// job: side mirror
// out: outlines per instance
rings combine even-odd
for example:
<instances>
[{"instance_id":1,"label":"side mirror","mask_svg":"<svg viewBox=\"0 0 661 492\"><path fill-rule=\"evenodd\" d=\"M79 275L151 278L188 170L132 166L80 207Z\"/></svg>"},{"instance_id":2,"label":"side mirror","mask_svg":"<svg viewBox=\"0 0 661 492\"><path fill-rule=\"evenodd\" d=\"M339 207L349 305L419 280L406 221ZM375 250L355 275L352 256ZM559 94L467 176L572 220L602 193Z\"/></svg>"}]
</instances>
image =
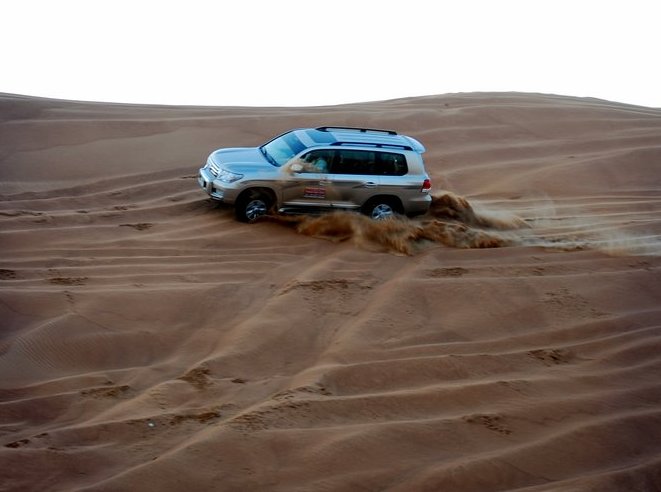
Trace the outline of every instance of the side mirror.
<instances>
[{"instance_id":1,"label":"side mirror","mask_svg":"<svg viewBox=\"0 0 661 492\"><path fill-rule=\"evenodd\" d=\"M299 163L294 163L290 166L290 170L297 173L303 171L303 165Z\"/></svg>"}]
</instances>

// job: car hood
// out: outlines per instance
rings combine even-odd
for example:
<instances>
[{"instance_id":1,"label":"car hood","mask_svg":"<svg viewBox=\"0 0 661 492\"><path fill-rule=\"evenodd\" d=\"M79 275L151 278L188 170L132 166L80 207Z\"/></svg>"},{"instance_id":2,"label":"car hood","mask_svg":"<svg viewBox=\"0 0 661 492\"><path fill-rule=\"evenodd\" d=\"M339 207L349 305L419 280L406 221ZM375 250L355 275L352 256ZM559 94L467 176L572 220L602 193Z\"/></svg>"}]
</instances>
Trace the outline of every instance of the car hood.
<instances>
[{"instance_id":1,"label":"car hood","mask_svg":"<svg viewBox=\"0 0 661 492\"><path fill-rule=\"evenodd\" d=\"M258 148L252 147L248 148L228 148L216 150L210 155L210 159L219 166L232 172L240 173L258 168L261 169L275 169L275 167L266 159Z\"/></svg>"}]
</instances>

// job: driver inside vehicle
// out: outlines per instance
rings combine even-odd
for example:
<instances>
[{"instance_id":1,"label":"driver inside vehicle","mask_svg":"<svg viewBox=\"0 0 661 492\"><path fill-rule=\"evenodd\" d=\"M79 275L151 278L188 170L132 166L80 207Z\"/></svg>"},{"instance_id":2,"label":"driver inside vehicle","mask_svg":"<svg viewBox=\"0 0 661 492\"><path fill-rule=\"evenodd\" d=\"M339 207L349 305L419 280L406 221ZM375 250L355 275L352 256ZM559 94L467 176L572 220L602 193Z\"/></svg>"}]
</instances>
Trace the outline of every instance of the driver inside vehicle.
<instances>
[{"instance_id":1,"label":"driver inside vehicle","mask_svg":"<svg viewBox=\"0 0 661 492\"><path fill-rule=\"evenodd\" d=\"M311 152L306 156L305 161L305 171L315 173L328 173L328 163L330 160L330 155L326 152Z\"/></svg>"}]
</instances>

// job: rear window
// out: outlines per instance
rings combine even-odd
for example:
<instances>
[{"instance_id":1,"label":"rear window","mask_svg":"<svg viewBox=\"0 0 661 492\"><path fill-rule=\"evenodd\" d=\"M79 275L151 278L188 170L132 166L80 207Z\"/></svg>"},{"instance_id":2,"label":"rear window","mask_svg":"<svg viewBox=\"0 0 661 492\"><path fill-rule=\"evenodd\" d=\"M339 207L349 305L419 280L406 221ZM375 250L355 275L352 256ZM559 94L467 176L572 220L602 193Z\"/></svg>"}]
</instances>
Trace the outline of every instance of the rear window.
<instances>
[{"instance_id":1,"label":"rear window","mask_svg":"<svg viewBox=\"0 0 661 492\"><path fill-rule=\"evenodd\" d=\"M330 172L336 174L349 174L398 176L405 175L408 171L405 156L401 154L389 152L372 151L352 150L337 150L335 157L330 165Z\"/></svg>"},{"instance_id":2,"label":"rear window","mask_svg":"<svg viewBox=\"0 0 661 492\"><path fill-rule=\"evenodd\" d=\"M382 175L397 176L405 175L408 171L405 155L401 154L395 153L378 152L377 166L378 174Z\"/></svg>"}]
</instances>

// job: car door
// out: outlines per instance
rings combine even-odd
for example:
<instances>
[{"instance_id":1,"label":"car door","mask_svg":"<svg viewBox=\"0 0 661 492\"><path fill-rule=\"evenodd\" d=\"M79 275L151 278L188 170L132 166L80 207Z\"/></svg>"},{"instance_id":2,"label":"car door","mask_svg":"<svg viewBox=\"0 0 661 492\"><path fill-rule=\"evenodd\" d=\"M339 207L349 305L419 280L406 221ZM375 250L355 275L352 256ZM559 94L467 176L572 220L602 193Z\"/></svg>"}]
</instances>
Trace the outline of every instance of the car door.
<instances>
[{"instance_id":1,"label":"car door","mask_svg":"<svg viewBox=\"0 0 661 492\"><path fill-rule=\"evenodd\" d=\"M318 150L309 152L284 166L281 187L283 207L308 208L329 208L331 204L328 194L327 184L328 184L327 162L330 158L331 151Z\"/></svg>"},{"instance_id":2,"label":"car door","mask_svg":"<svg viewBox=\"0 0 661 492\"><path fill-rule=\"evenodd\" d=\"M371 150L338 149L334 158L329 168L327 194L330 199L333 208L352 209L358 209L372 196L376 194L379 186L379 177L374 174L376 152Z\"/></svg>"},{"instance_id":3,"label":"car door","mask_svg":"<svg viewBox=\"0 0 661 492\"><path fill-rule=\"evenodd\" d=\"M399 197L402 202L405 202L409 194L414 193L419 193L421 186L419 175L412 179L407 179L405 176L408 170L405 156L400 153L383 151L378 153L376 161L376 166L377 172L380 176L380 192L385 195L390 195Z\"/></svg>"}]
</instances>

